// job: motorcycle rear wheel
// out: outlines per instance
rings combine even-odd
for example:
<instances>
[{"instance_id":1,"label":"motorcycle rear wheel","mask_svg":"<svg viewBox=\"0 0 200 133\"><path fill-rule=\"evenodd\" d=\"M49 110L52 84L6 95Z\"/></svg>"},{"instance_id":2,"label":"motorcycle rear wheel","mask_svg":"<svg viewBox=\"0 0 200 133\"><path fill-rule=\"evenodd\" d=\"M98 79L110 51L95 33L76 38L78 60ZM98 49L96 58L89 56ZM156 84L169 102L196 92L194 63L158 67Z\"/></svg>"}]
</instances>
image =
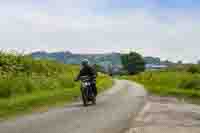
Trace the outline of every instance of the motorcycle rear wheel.
<instances>
[{"instance_id":1,"label":"motorcycle rear wheel","mask_svg":"<svg viewBox=\"0 0 200 133\"><path fill-rule=\"evenodd\" d=\"M82 98L83 104L84 106L88 106L88 102L87 98L83 92L82 93Z\"/></svg>"},{"instance_id":2,"label":"motorcycle rear wheel","mask_svg":"<svg viewBox=\"0 0 200 133\"><path fill-rule=\"evenodd\" d=\"M96 105L96 99L95 96L92 100L92 104Z\"/></svg>"}]
</instances>

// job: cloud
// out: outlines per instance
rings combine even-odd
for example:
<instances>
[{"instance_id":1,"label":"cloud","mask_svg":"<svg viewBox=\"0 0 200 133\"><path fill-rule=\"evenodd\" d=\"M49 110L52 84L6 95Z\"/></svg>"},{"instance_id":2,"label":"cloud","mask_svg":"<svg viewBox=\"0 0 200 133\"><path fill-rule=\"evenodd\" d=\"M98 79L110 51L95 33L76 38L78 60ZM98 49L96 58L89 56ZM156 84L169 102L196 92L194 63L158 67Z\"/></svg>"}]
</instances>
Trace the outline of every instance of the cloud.
<instances>
[{"instance_id":1,"label":"cloud","mask_svg":"<svg viewBox=\"0 0 200 133\"><path fill-rule=\"evenodd\" d=\"M13 49L22 50L24 49L28 51L35 50L71 50L75 52L100 52L123 51L128 51L131 49L135 50L145 55L158 56L166 59L175 60L195 61L199 58L198 53L200 39L199 37L200 31L199 19L195 15L193 12L188 12L184 14L179 10L172 11L159 9L154 10L146 8L135 8L126 10L112 11L101 11L98 9L102 9L108 5L106 1L99 2L87 0L90 4L81 0L67 0L69 1L60 0L57 4L52 1L45 1L41 2L36 0L36 1L23 2L16 4L6 2L0 9L0 47L4 49Z\"/></svg>"}]
</instances>

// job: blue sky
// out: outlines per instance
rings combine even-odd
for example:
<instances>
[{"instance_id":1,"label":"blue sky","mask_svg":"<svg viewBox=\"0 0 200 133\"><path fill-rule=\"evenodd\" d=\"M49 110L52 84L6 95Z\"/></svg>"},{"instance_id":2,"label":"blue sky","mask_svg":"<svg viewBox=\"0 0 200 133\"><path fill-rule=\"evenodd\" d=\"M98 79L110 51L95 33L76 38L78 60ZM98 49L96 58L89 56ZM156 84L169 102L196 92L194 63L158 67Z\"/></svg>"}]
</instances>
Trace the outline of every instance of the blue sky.
<instances>
[{"instance_id":1,"label":"blue sky","mask_svg":"<svg viewBox=\"0 0 200 133\"><path fill-rule=\"evenodd\" d=\"M159 0L158 5L159 3L160 7L171 8L199 8L200 6L200 1L198 0Z\"/></svg>"},{"instance_id":2,"label":"blue sky","mask_svg":"<svg viewBox=\"0 0 200 133\"><path fill-rule=\"evenodd\" d=\"M112 9L112 7L116 8L115 7L121 8L119 7L124 8L145 7L150 5L154 5L155 7L166 8L198 8L200 5L200 1L198 0L107 0L110 1L109 4L109 5Z\"/></svg>"},{"instance_id":3,"label":"blue sky","mask_svg":"<svg viewBox=\"0 0 200 133\"><path fill-rule=\"evenodd\" d=\"M9 50L14 49L20 51L26 51L28 52L38 50L58 51L59 50L70 50L73 52L81 52L92 53L96 52L129 51L130 49L135 50L146 56L158 56L162 58L176 61L179 60L184 60L188 62L195 61L200 58L199 53L200 45L199 47L200 40L199 36L200 32L200 21L199 17L200 9L200 0L55 0L20 0L18 1L8 0L6 1L0 1L0 48Z\"/></svg>"}]
</instances>

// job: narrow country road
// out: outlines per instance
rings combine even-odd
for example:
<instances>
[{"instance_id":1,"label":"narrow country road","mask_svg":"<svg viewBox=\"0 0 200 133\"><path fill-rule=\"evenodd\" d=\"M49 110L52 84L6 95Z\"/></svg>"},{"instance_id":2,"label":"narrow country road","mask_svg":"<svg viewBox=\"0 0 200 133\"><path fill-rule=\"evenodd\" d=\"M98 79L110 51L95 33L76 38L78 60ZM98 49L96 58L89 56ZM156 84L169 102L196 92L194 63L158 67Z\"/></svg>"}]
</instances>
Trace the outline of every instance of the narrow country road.
<instances>
[{"instance_id":1,"label":"narrow country road","mask_svg":"<svg viewBox=\"0 0 200 133\"><path fill-rule=\"evenodd\" d=\"M8 121L0 123L0 132L3 133L118 133L122 132L130 127L129 122L135 115L137 113L141 110L144 105L147 94L141 86L131 82L123 80L116 80L113 88L107 91L100 95L97 99L97 105L95 106L83 107L81 102L74 103L70 105L65 106L65 108L53 109L45 113L31 115L20 118L14 121Z\"/></svg>"}]
</instances>

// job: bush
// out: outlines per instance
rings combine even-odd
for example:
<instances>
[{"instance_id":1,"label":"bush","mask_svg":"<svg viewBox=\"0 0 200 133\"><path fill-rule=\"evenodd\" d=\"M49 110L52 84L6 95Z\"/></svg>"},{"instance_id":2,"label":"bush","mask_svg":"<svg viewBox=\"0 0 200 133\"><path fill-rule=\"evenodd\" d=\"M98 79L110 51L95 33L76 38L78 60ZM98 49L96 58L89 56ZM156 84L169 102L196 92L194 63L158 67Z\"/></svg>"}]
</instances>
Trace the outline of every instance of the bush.
<instances>
[{"instance_id":1,"label":"bush","mask_svg":"<svg viewBox=\"0 0 200 133\"><path fill-rule=\"evenodd\" d=\"M192 65L188 67L187 72L189 72L193 74L196 73L200 73L200 68L199 67L195 65Z\"/></svg>"},{"instance_id":2,"label":"bush","mask_svg":"<svg viewBox=\"0 0 200 133\"><path fill-rule=\"evenodd\" d=\"M178 88L179 86L179 88L188 89L193 89L198 90L199 89L200 91L200 79L183 79L179 84Z\"/></svg>"}]
</instances>

